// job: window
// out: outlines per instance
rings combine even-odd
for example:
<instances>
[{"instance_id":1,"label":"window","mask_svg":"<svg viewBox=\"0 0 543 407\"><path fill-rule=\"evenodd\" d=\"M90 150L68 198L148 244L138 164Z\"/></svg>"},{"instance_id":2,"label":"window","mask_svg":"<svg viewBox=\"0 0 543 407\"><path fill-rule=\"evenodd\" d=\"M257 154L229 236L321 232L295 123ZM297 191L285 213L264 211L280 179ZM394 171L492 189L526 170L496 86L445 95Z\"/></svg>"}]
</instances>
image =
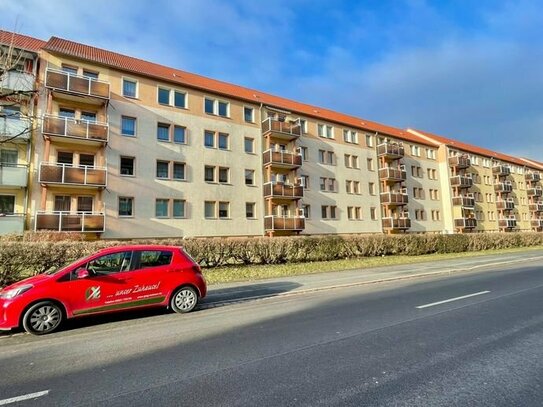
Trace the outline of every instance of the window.
<instances>
[{"instance_id":1,"label":"window","mask_svg":"<svg viewBox=\"0 0 543 407\"><path fill-rule=\"evenodd\" d=\"M57 163L71 165L73 164L73 159L74 157L72 152L65 152L59 151L57 154Z\"/></svg>"},{"instance_id":2,"label":"window","mask_svg":"<svg viewBox=\"0 0 543 407\"><path fill-rule=\"evenodd\" d=\"M328 206L323 206L325 205L321 206L321 215L322 219L327 219L328 217Z\"/></svg>"},{"instance_id":3,"label":"window","mask_svg":"<svg viewBox=\"0 0 543 407\"><path fill-rule=\"evenodd\" d=\"M254 185L254 179L255 171L253 170L247 170L246 168L245 173L245 184L248 185Z\"/></svg>"},{"instance_id":4,"label":"window","mask_svg":"<svg viewBox=\"0 0 543 407\"><path fill-rule=\"evenodd\" d=\"M210 131L205 131L204 134L204 145L205 147L214 148L215 146L215 133Z\"/></svg>"},{"instance_id":5,"label":"window","mask_svg":"<svg viewBox=\"0 0 543 407\"><path fill-rule=\"evenodd\" d=\"M411 151L411 155L413 156L420 157L420 150L419 146L413 145L410 146Z\"/></svg>"},{"instance_id":6,"label":"window","mask_svg":"<svg viewBox=\"0 0 543 407\"><path fill-rule=\"evenodd\" d=\"M17 165L18 161L18 150L3 149L1 150L0 151L0 164L8 166L13 166Z\"/></svg>"},{"instance_id":7,"label":"window","mask_svg":"<svg viewBox=\"0 0 543 407\"><path fill-rule=\"evenodd\" d=\"M301 154L303 162L304 161L308 161L308 148L304 146L300 146L302 147L299 147L300 154Z\"/></svg>"},{"instance_id":8,"label":"window","mask_svg":"<svg viewBox=\"0 0 543 407\"><path fill-rule=\"evenodd\" d=\"M169 162L167 161L161 161L157 160L156 169L156 177L159 178L165 179L169 178Z\"/></svg>"},{"instance_id":9,"label":"window","mask_svg":"<svg viewBox=\"0 0 543 407\"><path fill-rule=\"evenodd\" d=\"M373 137L372 135L366 135L366 143L367 147L373 147L374 144Z\"/></svg>"},{"instance_id":10,"label":"window","mask_svg":"<svg viewBox=\"0 0 543 407\"><path fill-rule=\"evenodd\" d=\"M430 189L430 199L433 200L438 200L439 198L438 190L434 189Z\"/></svg>"},{"instance_id":11,"label":"window","mask_svg":"<svg viewBox=\"0 0 543 407\"><path fill-rule=\"evenodd\" d=\"M224 117L229 117L229 102L217 100L209 98L204 98L204 109L205 113L216 115Z\"/></svg>"},{"instance_id":12,"label":"window","mask_svg":"<svg viewBox=\"0 0 543 407\"><path fill-rule=\"evenodd\" d=\"M66 196L56 195L54 198L54 211L70 211L71 209L71 198L70 196Z\"/></svg>"},{"instance_id":13,"label":"window","mask_svg":"<svg viewBox=\"0 0 543 407\"><path fill-rule=\"evenodd\" d=\"M335 206L331 206L329 207L330 213L330 219L337 219L337 207Z\"/></svg>"},{"instance_id":14,"label":"window","mask_svg":"<svg viewBox=\"0 0 543 407\"><path fill-rule=\"evenodd\" d=\"M369 171L373 171L375 170L374 165L374 160L372 158L368 158L367 161L367 168Z\"/></svg>"},{"instance_id":15,"label":"window","mask_svg":"<svg viewBox=\"0 0 543 407\"><path fill-rule=\"evenodd\" d=\"M205 113L212 114L214 113L214 100L206 98L205 97L204 103L204 107Z\"/></svg>"},{"instance_id":16,"label":"window","mask_svg":"<svg viewBox=\"0 0 543 407\"><path fill-rule=\"evenodd\" d=\"M227 117L229 116L228 112L229 108L229 103L221 101L219 101L218 104L218 115L220 116Z\"/></svg>"},{"instance_id":17,"label":"window","mask_svg":"<svg viewBox=\"0 0 543 407\"><path fill-rule=\"evenodd\" d=\"M300 124L302 132L303 134L307 133L307 121L304 119L299 119Z\"/></svg>"},{"instance_id":18,"label":"window","mask_svg":"<svg viewBox=\"0 0 543 407\"><path fill-rule=\"evenodd\" d=\"M413 190L413 197L416 199L424 199L424 192L423 188L414 187Z\"/></svg>"},{"instance_id":19,"label":"window","mask_svg":"<svg viewBox=\"0 0 543 407\"><path fill-rule=\"evenodd\" d=\"M325 138L328 138L333 139L334 137L333 131L333 127L328 125L320 124L317 125L318 132L318 136Z\"/></svg>"},{"instance_id":20,"label":"window","mask_svg":"<svg viewBox=\"0 0 543 407\"><path fill-rule=\"evenodd\" d=\"M187 104L187 94L183 92L175 91L174 92L174 106L178 108L186 108Z\"/></svg>"},{"instance_id":21,"label":"window","mask_svg":"<svg viewBox=\"0 0 543 407\"><path fill-rule=\"evenodd\" d=\"M157 128L157 139L160 141L169 141L170 139L169 134L170 128L170 124L158 123Z\"/></svg>"},{"instance_id":22,"label":"window","mask_svg":"<svg viewBox=\"0 0 543 407\"><path fill-rule=\"evenodd\" d=\"M80 117L80 119L88 122L95 123L96 123L96 119L97 117L95 112L86 112L82 111Z\"/></svg>"},{"instance_id":23,"label":"window","mask_svg":"<svg viewBox=\"0 0 543 407\"><path fill-rule=\"evenodd\" d=\"M216 217L216 202L212 201L205 201L204 205L205 217L206 218L211 219L215 219Z\"/></svg>"},{"instance_id":24,"label":"window","mask_svg":"<svg viewBox=\"0 0 543 407\"><path fill-rule=\"evenodd\" d=\"M87 77L88 78L94 79L98 79L99 75L100 74L96 72L92 72L87 70L83 70L83 76Z\"/></svg>"},{"instance_id":25,"label":"window","mask_svg":"<svg viewBox=\"0 0 543 407\"><path fill-rule=\"evenodd\" d=\"M318 151L319 155L319 163L325 163L326 157L325 152L324 150L320 150Z\"/></svg>"},{"instance_id":26,"label":"window","mask_svg":"<svg viewBox=\"0 0 543 407\"><path fill-rule=\"evenodd\" d=\"M320 190L323 191L333 192L337 192L337 185L336 180L335 178L331 178L321 177L320 180Z\"/></svg>"},{"instance_id":27,"label":"window","mask_svg":"<svg viewBox=\"0 0 543 407\"><path fill-rule=\"evenodd\" d=\"M174 199L173 202L173 217L176 218L185 218L186 216L186 200Z\"/></svg>"},{"instance_id":28,"label":"window","mask_svg":"<svg viewBox=\"0 0 543 407\"><path fill-rule=\"evenodd\" d=\"M124 116L122 116L121 121L121 134L124 136L135 136L136 134L136 118Z\"/></svg>"},{"instance_id":29,"label":"window","mask_svg":"<svg viewBox=\"0 0 543 407\"><path fill-rule=\"evenodd\" d=\"M256 218L255 207L255 203L249 202L247 202L245 207L246 211L246 218L248 219L252 219Z\"/></svg>"},{"instance_id":30,"label":"window","mask_svg":"<svg viewBox=\"0 0 543 407\"><path fill-rule=\"evenodd\" d=\"M219 167L219 183L228 183L229 181L229 168L223 167Z\"/></svg>"},{"instance_id":31,"label":"window","mask_svg":"<svg viewBox=\"0 0 543 407\"><path fill-rule=\"evenodd\" d=\"M429 149L427 147L426 152L426 158L430 159L434 159L434 161L436 157L435 150Z\"/></svg>"},{"instance_id":32,"label":"window","mask_svg":"<svg viewBox=\"0 0 543 407\"><path fill-rule=\"evenodd\" d=\"M418 220L424 221L426 216L424 210L417 210L419 209L415 210L415 219Z\"/></svg>"},{"instance_id":33,"label":"window","mask_svg":"<svg viewBox=\"0 0 543 407\"><path fill-rule=\"evenodd\" d=\"M3 215L7 215L14 214L15 202L15 196L13 195L0 195L0 214Z\"/></svg>"},{"instance_id":34,"label":"window","mask_svg":"<svg viewBox=\"0 0 543 407\"><path fill-rule=\"evenodd\" d=\"M135 172L134 171L134 164L135 158L133 157L125 157L121 156L120 159L120 175L125 176L134 176Z\"/></svg>"},{"instance_id":35,"label":"window","mask_svg":"<svg viewBox=\"0 0 543 407\"><path fill-rule=\"evenodd\" d=\"M254 153L254 139L246 137L244 139L244 151L247 153Z\"/></svg>"},{"instance_id":36,"label":"window","mask_svg":"<svg viewBox=\"0 0 543 407\"><path fill-rule=\"evenodd\" d=\"M344 129L343 132L344 141L348 143L358 144L358 135L356 131L352 130L348 130Z\"/></svg>"},{"instance_id":37,"label":"window","mask_svg":"<svg viewBox=\"0 0 543 407\"><path fill-rule=\"evenodd\" d=\"M91 154L80 154L79 157L79 165L82 166L90 167L94 167L95 161L95 156Z\"/></svg>"},{"instance_id":38,"label":"window","mask_svg":"<svg viewBox=\"0 0 543 407\"><path fill-rule=\"evenodd\" d=\"M431 212L431 216L433 221L439 221L440 219L440 211L438 210L432 210Z\"/></svg>"},{"instance_id":39,"label":"window","mask_svg":"<svg viewBox=\"0 0 543 407\"><path fill-rule=\"evenodd\" d=\"M362 212L361 207L354 207L351 206L347 207L347 216L349 220L362 220Z\"/></svg>"},{"instance_id":40,"label":"window","mask_svg":"<svg viewBox=\"0 0 543 407\"><path fill-rule=\"evenodd\" d=\"M177 143L181 144L185 144L187 143L186 134L186 127L174 125L174 142Z\"/></svg>"},{"instance_id":41,"label":"window","mask_svg":"<svg viewBox=\"0 0 543 407\"><path fill-rule=\"evenodd\" d=\"M350 194L360 194L360 182L358 181L350 180L346 180L346 192Z\"/></svg>"},{"instance_id":42,"label":"window","mask_svg":"<svg viewBox=\"0 0 543 407\"><path fill-rule=\"evenodd\" d=\"M331 192L336 192L336 180L333 178L328 178L328 191Z\"/></svg>"},{"instance_id":43,"label":"window","mask_svg":"<svg viewBox=\"0 0 543 407\"><path fill-rule=\"evenodd\" d=\"M219 149L228 150L229 146L229 138L228 134L224 133L219 133L218 136L218 147Z\"/></svg>"},{"instance_id":44,"label":"window","mask_svg":"<svg viewBox=\"0 0 543 407\"><path fill-rule=\"evenodd\" d=\"M370 216L371 220L377 220L376 212L376 208L375 207L371 207L370 210Z\"/></svg>"},{"instance_id":45,"label":"window","mask_svg":"<svg viewBox=\"0 0 543 407\"><path fill-rule=\"evenodd\" d=\"M88 269L92 269L96 274L101 275L107 275L130 270L130 266L132 255L132 251L124 251L122 252L114 253L101 256L95 259L90 261L86 267Z\"/></svg>"},{"instance_id":46,"label":"window","mask_svg":"<svg viewBox=\"0 0 543 407\"><path fill-rule=\"evenodd\" d=\"M244 118L245 122L247 122L254 123L255 119L254 118L254 109L250 107L244 107Z\"/></svg>"},{"instance_id":47,"label":"window","mask_svg":"<svg viewBox=\"0 0 543 407\"><path fill-rule=\"evenodd\" d=\"M81 196L77 197L77 211L80 212L92 212L93 210L93 197L91 196Z\"/></svg>"},{"instance_id":48,"label":"window","mask_svg":"<svg viewBox=\"0 0 543 407\"><path fill-rule=\"evenodd\" d=\"M411 166L411 174L413 177L422 178L423 176L423 172L421 167L417 166Z\"/></svg>"},{"instance_id":49,"label":"window","mask_svg":"<svg viewBox=\"0 0 543 407\"><path fill-rule=\"evenodd\" d=\"M212 131L206 130L204 133L204 146L210 148L215 148L217 145L219 149L225 150L229 150L229 135L225 133L216 133Z\"/></svg>"},{"instance_id":50,"label":"window","mask_svg":"<svg viewBox=\"0 0 543 407\"><path fill-rule=\"evenodd\" d=\"M167 199L156 199L155 204L155 215L157 218L162 217L168 217L168 209L169 203Z\"/></svg>"},{"instance_id":51,"label":"window","mask_svg":"<svg viewBox=\"0 0 543 407\"><path fill-rule=\"evenodd\" d=\"M205 166L204 175L204 180L207 182L215 182L215 167L211 166Z\"/></svg>"},{"instance_id":52,"label":"window","mask_svg":"<svg viewBox=\"0 0 543 407\"><path fill-rule=\"evenodd\" d=\"M301 178L301 185L302 185L304 189L310 189L310 179L308 175L301 175L300 180Z\"/></svg>"},{"instance_id":53,"label":"window","mask_svg":"<svg viewBox=\"0 0 543 407\"><path fill-rule=\"evenodd\" d=\"M326 178L322 177L320 179L320 189L321 191L325 191L326 189Z\"/></svg>"},{"instance_id":54,"label":"window","mask_svg":"<svg viewBox=\"0 0 543 407\"><path fill-rule=\"evenodd\" d=\"M124 97L135 98L137 97L137 81L132 80L124 78L123 79L123 95Z\"/></svg>"},{"instance_id":55,"label":"window","mask_svg":"<svg viewBox=\"0 0 543 407\"><path fill-rule=\"evenodd\" d=\"M370 182L368 185L369 189L369 193L370 195L374 195L376 194L375 183Z\"/></svg>"},{"instance_id":56,"label":"window","mask_svg":"<svg viewBox=\"0 0 543 407\"><path fill-rule=\"evenodd\" d=\"M219 218L229 218L229 211L230 203L228 202L219 202Z\"/></svg>"},{"instance_id":57,"label":"window","mask_svg":"<svg viewBox=\"0 0 543 407\"><path fill-rule=\"evenodd\" d=\"M168 105L170 104L170 89L158 88L158 102L159 104Z\"/></svg>"},{"instance_id":58,"label":"window","mask_svg":"<svg viewBox=\"0 0 543 407\"><path fill-rule=\"evenodd\" d=\"M186 179L185 168L186 167L185 163L175 162L173 164L173 179L176 180L184 180Z\"/></svg>"},{"instance_id":59,"label":"window","mask_svg":"<svg viewBox=\"0 0 543 407\"><path fill-rule=\"evenodd\" d=\"M336 160L335 159L335 154L333 151L323 150L319 150L319 161L321 164L334 165L335 165Z\"/></svg>"},{"instance_id":60,"label":"window","mask_svg":"<svg viewBox=\"0 0 543 407\"><path fill-rule=\"evenodd\" d=\"M59 116L63 118L75 118L75 110L71 109L64 108L60 108L59 111Z\"/></svg>"},{"instance_id":61,"label":"window","mask_svg":"<svg viewBox=\"0 0 543 407\"><path fill-rule=\"evenodd\" d=\"M359 169L359 165L358 156L346 154L344 155L345 167L347 168Z\"/></svg>"},{"instance_id":62,"label":"window","mask_svg":"<svg viewBox=\"0 0 543 407\"><path fill-rule=\"evenodd\" d=\"M118 207L119 216L125 216L129 217L133 216L133 208L134 198L132 197L119 197L119 209Z\"/></svg>"},{"instance_id":63,"label":"window","mask_svg":"<svg viewBox=\"0 0 543 407\"><path fill-rule=\"evenodd\" d=\"M62 71L71 75L77 75L78 71L78 68L76 67L65 65L63 63L62 67Z\"/></svg>"},{"instance_id":64,"label":"window","mask_svg":"<svg viewBox=\"0 0 543 407\"><path fill-rule=\"evenodd\" d=\"M164 266L170 264L172 259L172 251L164 251L154 250L152 251L141 251L140 258L140 268L147 268L151 267Z\"/></svg>"}]
</instances>

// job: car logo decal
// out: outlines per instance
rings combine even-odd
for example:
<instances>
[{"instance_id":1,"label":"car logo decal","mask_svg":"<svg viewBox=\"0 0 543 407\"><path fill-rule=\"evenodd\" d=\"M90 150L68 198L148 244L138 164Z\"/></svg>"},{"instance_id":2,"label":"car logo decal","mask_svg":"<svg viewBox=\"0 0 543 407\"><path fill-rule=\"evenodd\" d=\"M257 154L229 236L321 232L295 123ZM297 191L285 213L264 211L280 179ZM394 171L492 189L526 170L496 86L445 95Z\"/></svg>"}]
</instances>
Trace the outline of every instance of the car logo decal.
<instances>
[{"instance_id":1,"label":"car logo decal","mask_svg":"<svg viewBox=\"0 0 543 407\"><path fill-rule=\"evenodd\" d=\"M101 292L100 290L100 286L96 286L98 287L90 287L86 290L85 294L85 298L87 300L85 301L96 300L100 299Z\"/></svg>"}]
</instances>

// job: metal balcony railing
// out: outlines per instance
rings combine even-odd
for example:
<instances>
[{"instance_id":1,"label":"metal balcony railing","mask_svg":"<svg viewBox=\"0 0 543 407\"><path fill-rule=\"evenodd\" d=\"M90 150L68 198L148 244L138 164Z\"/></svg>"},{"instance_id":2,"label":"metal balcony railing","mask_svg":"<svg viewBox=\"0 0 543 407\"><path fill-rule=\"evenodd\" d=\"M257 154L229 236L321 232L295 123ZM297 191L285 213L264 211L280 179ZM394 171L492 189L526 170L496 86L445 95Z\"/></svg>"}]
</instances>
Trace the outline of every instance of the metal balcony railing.
<instances>
[{"instance_id":1,"label":"metal balcony railing","mask_svg":"<svg viewBox=\"0 0 543 407\"><path fill-rule=\"evenodd\" d=\"M460 169L464 169L470 167L471 163L469 156L465 155L459 155L455 156L449 157L448 162L449 162L449 166L454 167Z\"/></svg>"},{"instance_id":2,"label":"metal balcony railing","mask_svg":"<svg viewBox=\"0 0 543 407\"><path fill-rule=\"evenodd\" d=\"M529 206L529 210L532 212L543 212L543 202L537 202L535 203L530 203Z\"/></svg>"},{"instance_id":3,"label":"metal balcony railing","mask_svg":"<svg viewBox=\"0 0 543 407\"><path fill-rule=\"evenodd\" d=\"M512 199L509 199L505 200L498 200L496 201L496 205L498 210L512 210L515 208L515 204L513 200Z\"/></svg>"},{"instance_id":4,"label":"metal balcony railing","mask_svg":"<svg viewBox=\"0 0 543 407\"><path fill-rule=\"evenodd\" d=\"M472 196L467 195L469 196L457 196L452 198L453 204L455 206L460 206L464 207L471 208L475 206L475 198Z\"/></svg>"},{"instance_id":5,"label":"metal balcony railing","mask_svg":"<svg viewBox=\"0 0 543 407\"><path fill-rule=\"evenodd\" d=\"M455 228L466 229L472 229L476 227L477 225L477 220L474 218L458 218L454 219Z\"/></svg>"},{"instance_id":6,"label":"metal balcony railing","mask_svg":"<svg viewBox=\"0 0 543 407\"><path fill-rule=\"evenodd\" d=\"M270 149L263 152L263 165L272 165L289 168L296 168L302 166L302 156L297 153L286 151L277 151Z\"/></svg>"},{"instance_id":7,"label":"metal balcony railing","mask_svg":"<svg viewBox=\"0 0 543 407\"><path fill-rule=\"evenodd\" d=\"M35 218L35 230L49 230L67 232L104 232L105 228L105 212L80 212L58 211L47 212L45 211L37 211Z\"/></svg>"},{"instance_id":8,"label":"metal balcony railing","mask_svg":"<svg viewBox=\"0 0 543 407\"><path fill-rule=\"evenodd\" d=\"M517 221L515 217L512 217L504 219L500 219L499 218L498 223L499 228L507 229L511 229L516 228L517 224Z\"/></svg>"},{"instance_id":9,"label":"metal balcony railing","mask_svg":"<svg viewBox=\"0 0 543 407\"><path fill-rule=\"evenodd\" d=\"M535 187L533 188L528 188L527 191L527 195L531 197L539 197L543 196L543 189L540 187Z\"/></svg>"},{"instance_id":10,"label":"metal balcony railing","mask_svg":"<svg viewBox=\"0 0 543 407\"><path fill-rule=\"evenodd\" d=\"M379 169L379 176L381 180L386 181L399 182L403 181L407 179L407 174L404 166L395 168L393 167L385 167Z\"/></svg>"},{"instance_id":11,"label":"metal balcony railing","mask_svg":"<svg viewBox=\"0 0 543 407\"><path fill-rule=\"evenodd\" d=\"M265 197L290 198L294 199L298 199L303 197L303 187L289 184L274 182L269 182L264 184L263 193Z\"/></svg>"},{"instance_id":12,"label":"metal balcony railing","mask_svg":"<svg viewBox=\"0 0 543 407\"><path fill-rule=\"evenodd\" d=\"M382 192L380 195L380 200L381 204L388 205L399 205L397 206L409 204L408 203L408 194L403 192Z\"/></svg>"},{"instance_id":13,"label":"metal balcony railing","mask_svg":"<svg viewBox=\"0 0 543 407\"><path fill-rule=\"evenodd\" d=\"M467 176L463 175L457 175L450 178L451 184L453 187L462 188L471 188L473 185L473 181L472 177Z\"/></svg>"},{"instance_id":14,"label":"metal balcony railing","mask_svg":"<svg viewBox=\"0 0 543 407\"><path fill-rule=\"evenodd\" d=\"M109 128L108 123L88 121L87 120L62 117L51 115L44 115L42 123L42 133L53 136L81 139L91 141L108 142L109 134Z\"/></svg>"},{"instance_id":15,"label":"metal balcony railing","mask_svg":"<svg viewBox=\"0 0 543 407\"><path fill-rule=\"evenodd\" d=\"M270 117L262 121L262 134L266 134L270 132L276 136L280 138L285 138L291 140L298 138L302 135L302 127L299 121L291 122L281 121Z\"/></svg>"},{"instance_id":16,"label":"metal balcony railing","mask_svg":"<svg viewBox=\"0 0 543 407\"><path fill-rule=\"evenodd\" d=\"M384 229L399 230L405 230L410 228L411 226L411 219L406 217L395 218L389 217L384 217L386 218L382 218L382 225Z\"/></svg>"},{"instance_id":17,"label":"metal balcony railing","mask_svg":"<svg viewBox=\"0 0 543 407\"><path fill-rule=\"evenodd\" d=\"M299 231L305 229L305 217L301 216L285 216L269 215L264 217L265 230L277 231L281 230L290 231Z\"/></svg>"},{"instance_id":18,"label":"metal balcony railing","mask_svg":"<svg viewBox=\"0 0 543 407\"><path fill-rule=\"evenodd\" d=\"M541 174L537 172L526 172L525 175L525 180L531 182L539 182L541 179Z\"/></svg>"},{"instance_id":19,"label":"metal balcony railing","mask_svg":"<svg viewBox=\"0 0 543 407\"><path fill-rule=\"evenodd\" d=\"M104 99L110 99L110 86L109 82L104 81L89 77L70 73L55 69L47 68L46 73L45 86L51 89L79 95L88 96Z\"/></svg>"},{"instance_id":20,"label":"metal balcony railing","mask_svg":"<svg viewBox=\"0 0 543 407\"><path fill-rule=\"evenodd\" d=\"M39 178L39 182L46 184L50 183L52 184L75 185L82 186L105 187L107 183L107 170L105 167L89 166L76 166L69 164L64 164L44 162L40 163Z\"/></svg>"},{"instance_id":21,"label":"metal balcony railing","mask_svg":"<svg viewBox=\"0 0 543 407\"><path fill-rule=\"evenodd\" d=\"M535 219L531 220L531 227L540 229L543 228L543 219Z\"/></svg>"},{"instance_id":22,"label":"metal balcony railing","mask_svg":"<svg viewBox=\"0 0 543 407\"><path fill-rule=\"evenodd\" d=\"M494 188L495 192L508 193L512 192L513 188L512 183L509 181L505 181L507 182L499 182L495 184L494 183Z\"/></svg>"},{"instance_id":23,"label":"metal balcony railing","mask_svg":"<svg viewBox=\"0 0 543 407\"><path fill-rule=\"evenodd\" d=\"M510 175L511 171L511 170L510 166L506 165L497 165L492 168L493 174L500 176L506 176Z\"/></svg>"},{"instance_id":24,"label":"metal balcony railing","mask_svg":"<svg viewBox=\"0 0 543 407\"><path fill-rule=\"evenodd\" d=\"M15 137L19 140L26 140L30 139L31 134L32 130L32 124L31 120L25 118L13 117L0 117L0 138L11 138Z\"/></svg>"},{"instance_id":25,"label":"metal balcony railing","mask_svg":"<svg viewBox=\"0 0 543 407\"><path fill-rule=\"evenodd\" d=\"M404 157L405 151L402 143L385 142L377 146L377 156L382 157L393 159L398 159Z\"/></svg>"}]
</instances>

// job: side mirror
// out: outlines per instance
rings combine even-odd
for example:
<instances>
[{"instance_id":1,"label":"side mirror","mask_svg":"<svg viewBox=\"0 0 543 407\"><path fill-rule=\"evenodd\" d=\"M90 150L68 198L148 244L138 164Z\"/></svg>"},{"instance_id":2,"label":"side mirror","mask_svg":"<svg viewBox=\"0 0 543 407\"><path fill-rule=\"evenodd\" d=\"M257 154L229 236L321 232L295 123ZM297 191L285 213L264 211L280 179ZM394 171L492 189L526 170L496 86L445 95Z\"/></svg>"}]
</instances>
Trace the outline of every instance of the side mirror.
<instances>
[{"instance_id":1,"label":"side mirror","mask_svg":"<svg viewBox=\"0 0 543 407\"><path fill-rule=\"evenodd\" d=\"M90 274L88 270L84 268L81 268L76 271L77 280L78 279L84 279L88 277L89 277Z\"/></svg>"}]
</instances>

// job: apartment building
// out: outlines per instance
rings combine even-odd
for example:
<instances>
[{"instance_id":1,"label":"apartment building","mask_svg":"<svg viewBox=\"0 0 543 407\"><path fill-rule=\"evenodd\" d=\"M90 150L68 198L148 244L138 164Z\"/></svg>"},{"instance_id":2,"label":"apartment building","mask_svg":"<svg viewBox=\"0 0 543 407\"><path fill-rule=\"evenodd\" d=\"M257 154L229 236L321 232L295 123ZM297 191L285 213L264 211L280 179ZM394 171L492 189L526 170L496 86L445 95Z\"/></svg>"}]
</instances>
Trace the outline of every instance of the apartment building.
<instances>
[{"instance_id":1,"label":"apartment building","mask_svg":"<svg viewBox=\"0 0 543 407\"><path fill-rule=\"evenodd\" d=\"M33 69L37 94L35 112L39 124L26 143L32 147L24 158L29 165L28 188L19 191L22 200L28 203L19 210L27 216L26 229L82 232L89 238L119 239L140 238L227 236L278 236L300 234L425 233L460 233L474 231L541 230L540 164L467 145L421 131L403 130L301 103L52 36L48 42L35 40Z\"/></svg>"}]
</instances>

